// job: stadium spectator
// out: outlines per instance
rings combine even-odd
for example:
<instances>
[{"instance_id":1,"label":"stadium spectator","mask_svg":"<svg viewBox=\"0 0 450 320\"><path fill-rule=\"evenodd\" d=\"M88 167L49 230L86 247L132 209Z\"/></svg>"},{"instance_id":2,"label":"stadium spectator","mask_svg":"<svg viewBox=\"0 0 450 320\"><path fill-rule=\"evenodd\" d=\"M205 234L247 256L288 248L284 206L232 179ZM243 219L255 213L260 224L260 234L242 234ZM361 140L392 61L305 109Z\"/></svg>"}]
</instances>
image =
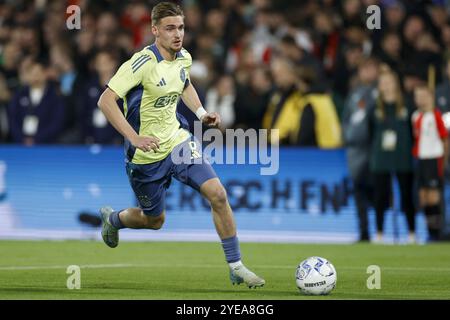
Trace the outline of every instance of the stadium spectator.
<instances>
[{"instance_id":1,"label":"stadium spectator","mask_svg":"<svg viewBox=\"0 0 450 320\"><path fill-rule=\"evenodd\" d=\"M355 200L359 223L359 241L369 241L368 216L367 210L372 199L373 186L370 177L369 163L370 151L369 118L368 116L374 106L377 95L376 83L378 78L378 61L373 58L367 58L362 61L358 67L358 78L356 84L350 93L345 105L342 123L344 144L346 148L347 158L347 162L352 180Z\"/></svg>"},{"instance_id":2,"label":"stadium spectator","mask_svg":"<svg viewBox=\"0 0 450 320\"><path fill-rule=\"evenodd\" d=\"M225 13L218 8L214 8L207 12L204 17L204 21L203 21L205 29L196 36L195 44L189 44L195 47L195 54L207 54L213 61L213 69L222 74L225 70L226 58L228 49L225 42L226 34L225 36L226 18Z\"/></svg>"},{"instance_id":3,"label":"stadium spectator","mask_svg":"<svg viewBox=\"0 0 450 320\"><path fill-rule=\"evenodd\" d=\"M350 80L356 73L358 64L359 64L363 57L363 49L361 45L362 44L349 42L345 44L345 48L343 52L343 57L336 64L336 69L334 73L333 85L333 89L335 97L334 99L339 106L341 101L345 100L349 92ZM342 113L343 106L337 110L340 116Z\"/></svg>"},{"instance_id":4,"label":"stadium spectator","mask_svg":"<svg viewBox=\"0 0 450 320\"><path fill-rule=\"evenodd\" d=\"M96 28L96 47L99 49L104 49L110 46L110 43L112 43L118 33L118 29L119 27L115 15L111 12L102 12L97 19Z\"/></svg>"},{"instance_id":5,"label":"stadium spectator","mask_svg":"<svg viewBox=\"0 0 450 320\"><path fill-rule=\"evenodd\" d=\"M384 65L380 72L378 87L379 95L375 102L375 106L370 114L370 127L371 145L370 168L374 178L374 203L376 214L377 233L375 242L382 242L384 226L384 214L387 208L393 205L391 180L394 175L397 179L399 184L401 197L401 209L406 215L409 233L408 242L415 243L415 210L413 202L413 179L414 181L412 162L412 135L411 118L412 110L404 101L399 80L397 74Z\"/></svg>"},{"instance_id":6,"label":"stadium spectator","mask_svg":"<svg viewBox=\"0 0 450 320\"><path fill-rule=\"evenodd\" d=\"M440 110L442 113L449 112L450 112L450 55L447 59L445 67L445 77L443 82L437 86L436 91L436 102L437 106Z\"/></svg>"},{"instance_id":7,"label":"stadium spectator","mask_svg":"<svg viewBox=\"0 0 450 320\"><path fill-rule=\"evenodd\" d=\"M126 5L125 9L120 19L121 26L132 33L134 49L139 48L147 43L143 43L144 39L145 28L149 28L149 24L151 20L149 9L145 3L140 1L135 1Z\"/></svg>"},{"instance_id":8,"label":"stadium spectator","mask_svg":"<svg viewBox=\"0 0 450 320\"><path fill-rule=\"evenodd\" d=\"M83 78L87 78L90 72L89 62L95 53L95 41L96 33L91 29L83 29L76 33L75 40L75 58L74 60L77 70Z\"/></svg>"},{"instance_id":9,"label":"stadium spectator","mask_svg":"<svg viewBox=\"0 0 450 320\"><path fill-rule=\"evenodd\" d=\"M270 75L268 70L262 67L254 70L251 74L249 84L237 86L237 93L234 107L236 118L235 123L235 127L247 129L247 128L260 129L265 110L269 103L270 96L273 88Z\"/></svg>"},{"instance_id":10,"label":"stadium spectator","mask_svg":"<svg viewBox=\"0 0 450 320\"><path fill-rule=\"evenodd\" d=\"M429 66L433 65L435 69L434 77L439 84L442 78L440 64L450 53L450 28L448 12L441 1L426 2L399 0L367 0L282 2L269 0L245 1L228 0L224 1L185 1L186 29L185 45L194 55L199 72L207 75L199 77L199 90L204 94L211 88L212 80L220 78L225 74L232 74L236 82L237 94L244 98L246 90L251 90L253 70L269 67L276 54L292 60L295 67L312 67L319 76L319 82L325 88L330 85L334 104L340 117L359 60L364 56L375 55L400 75L407 91L407 100L412 102L412 89L429 77ZM63 42L65 48L59 56L69 56L63 64L72 65L62 78L53 71L53 79L62 84L62 91L68 99L66 117L73 120L71 109L70 80L75 69L78 78L88 80L93 70L92 62L97 52L103 49L119 51L119 62L126 61L132 52L153 41L150 26L150 10L156 2L151 0L126 3L107 1L77 1L82 10L80 30L66 30L65 25L65 3L60 1L35 2L11 1L1 4L2 18L0 22L0 70L11 93L20 86L19 66L26 65L23 61L36 58L48 61L55 67L51 53ZM382 29L368 31L365 22L367 18L366 8L373 3L382 7ZM67 134L74 121L67 121L63 135L57 141L64 143L78 141L75 137ZM249 116L237 123L241 127L258 127L259 118ZM78 79L72 85L72 95L79 95L81 89L77 88Z\"/></svg>"},{"instance_id":11,"label":"stadium spectator","mask_svg":"<svg viewBox=\"0 0 450 320\"><path fill-rule=\"evenodd\" d=\"M315 57L305 50L299 46L293 36L289 35L284 35L280 41L279 50L282 56L294 62L297 66L305 68L311 68L313 73L317 74L318 82L322 83L326 82L325 76L324 76L322 68L319 62Z\"/></svg>"},{"instance_id":12,"label":"stadium spectator","mask_svg":"<svg viewBox=\"0 0 450 320\"><path fill-rule=\"evenodd\" d=\"M404 56L408 56L410 54L414 53L415 49L415 43L418 38L425 30L425 24L423 18L417 15L412 15L407 18L403 27L402 33L403 39L403 52Z\"/></svg>"},{"instance_id":13,"label":"stadium spectator","mask_svg":"<svg viewBox=\"0 0 450 320\"><path fill-rule=\"evenodd\" d=\"M443 215L441 202L443 191L443 179L445 167L448 161L449 150L448 139L448 133L443 121L441 112L435 108L434 98L432 90L426 86L416 87L414 92L415 100L418 110L414 112L412 118L415 140L413 154L418 160L417 169L417 177L419 188L419 195L420 205L423 209L427 222L429 241L436 241L440 239L441 221Z\"/></svg>"},{"instance_id":14,"label":"stadium spectator","mask_svg":"<svg viewBox=\"0 0 450 320\"><path fill-rule=\"evenodd\" d=\"M443 49L442 52L443 57L446 61L450 56L450 22L449 22L445 24L441 30L441 33L440 40L442 44Z\"/></svg>"},{"instance_id":15,"label":"stadium spectator","mask_svg":"<svg viewBox=\"0 0 450 320\"><path fill-rule=\"evenodd\" d=\"M201 34L202 22L202 14L201 10L199 6L193 3L194 4L186 5L188 6L184 9L186 29L190 31L185 34L184 43L184 47L191 52L195 52L198 54L196 46L196 37Z\"/></svg>"},{"instance_id":16,"label":"stadium spectator","mask_svg":"<svg viewBox=\"0 0 450 320\"><path fill-rule=\"evenodd\" d=\"M447 9L445 5L446 0L434 0L432 4L426 5L426 11L429 17L429 21L427 21L427 26L429 30L433 35L433 37L438 41L441 37L441 31L445 26L448 22L449 16Z\"/></svg>"},{"instance_id":17,"label":"stadium spectator","mask_svg":"<svg viewBox=\"0 0 450 320\"><path fill-rule=\"evenodd\" d=\"M12 42L7 42L3 47L1 59L0 71L4 77L6 82L7 88L13 93L20 85L17 67L23 55L20 46Z\"/></svg>"},{"instance_id":18,"label":"stadium spectator","mask_svg":"<svg viewBox=\"0 0 450 320\"><path fill-rule=\"evenodd\" d=\"M401 1L397 0L382 0L383 9L384 23L382 29L388 32L397 32L397 33L401 31L402 24L406 16L406 11L404 6Z\"/></svg>"},{"instance_id":19,"label":"stadium spectator","mask_svg":"<svg viewBox=\"0 0 450 320\"><path fill-rule=\"evenodd\" d=\"M386 63L391 69L397 73L401 73L403 71L402 48L402 44L400 36L394 32L387 32L383 37L381 41L381 47L377 54L377 55L381 62Z\"/></svg>"},{"instance_id":20,"label":"stadium spectator","mask_svg":"<svg viewBox=\"0 0 450 320\"><path fill-rule=\"evenodd\" d=\"M382 46L382 42L385 37L389 34L393 34L397 35L401 33L401 29L407 12L405 7L400 0L383 0L381 1L374 1L375 3L369 4L381 5L382 11L382 28L380 29L371 30L371 35L373 51L374 53L380 52Z\"/></svg>"},{"instance_id":21,"label":"stadium spectator","mask_svg":"<svg viewBox=\"0 0 450 320\"><path fill-rule=\"evenodd\" d=\"M301 110L301 114L298 135L298 145L303 146L313 146L321 148L337 148L342 146L341 133L341 128L336 108L331 95L325 91L323 87L319 82L316 74L312 72L310 68L298 68L298 88L301 93L302 97L300 106Z\"/></svg>"},{"instance_id":22,"label":"stadium spectator","mask_svg":"<svg viewBox=\"0 0 450 320\"><path fill-rule=\"evenodd\" d=\"M232 77L228 75L224 75L219 78L214 85L210 88L206 94L205 103L206 103L205 108L210 112L216 112L220 114L222 118L221 129L224 130L233 126L235 120L234 103L236 95L235 94L235 86L234 81Z\"/></svg>"},{"instance_id":23,"label":"stadium spectator","mask_svg":"<svg viewBox=\"0 0 450 320\"><path fill-rule=\"evenodd\" d=\"M362 12L362 4L360 0L345 0L343 1L342 2L342 13L343 27L346 28L352 26L356 26L360 28L364 26L364 22Z\"/></svg>"},{"instance_id":24,"label":"stadium spectator","mask_svg":"<svg viewBox=\"0 0 450 320\"><path fill-rule=\"evenodd\" d=\"M293 63L286 59L281 58L277 58L272 61L271 66L272 76L276 85L276 89L272 95L268 106L263 118L262 127L266 129L279 129L279 140L280 144L296 144L298 140L298 136L301 113L301 95L297 87L298 78L295 71L295 67Z\"/></svg>"},{"instance_id":25,"label":"stadium spectator","mask_svg":"<svg viewBox=\"0 0 450 320\"><path fill-rule=\"evenodd\" d=\"M55 143L61 133L64 123L64 114L65 108L63 100L53 85L47 80L46 69L44 65L40 62L35 62L30 65L27 77L28 84L16 92L8 108L9 120L13 142L27 145L28 146L45 143Z\"/></svg>"},{"instance_id":26,"label":"stadium spectator","mask_svg":"<svg viewBox=\"0 0 450 320\"><path fill-rule=\"evenodd\" d=\"M424 69L416 68L418 69L406 69L403 75L403 82L402 80L403 87L403 91L405 104L411 108L415 108L414 99L414 91L416 87L421 86L426 84L427 75Z\"/></svg>"},{"instance_id":27,"label":"stadium spectator","mask_svg":"<svg viewBox=\"0 0 450 320\"><path fill-rule=\"evenodd\" d=\"M83 83L84 79L80 75L75 67L72 56L70 46L63 42L57 42L50 49L50 66L47 73L49 80L56 84L64 100L65 109L65 119L62 133L58 141L61 143L80 143L81 141L79 136L76 131L77 119L76 105L75 101L78 94L78 87Z\"/></svg>"},{"instance_id":28,"label":"stadium spectator","mask_svg":"<svg viewBox=\"0 0 450 320\"><path fill-rule=\"evenodd\" d=\"M414 51L408 55L408 59L406 59L405 66L406 70L414 70L419 77L426 80L429 76L430 68L434 68L433 69L434 74L433 81L441 82L441 73L437 71L440 70L442 63L442 59L440 53L440 48L438 44L434 39L431 34L432 33L424 32L418 35L414 45Z\"/></svg>"},{"instance_id":29,"label":"stadium spectator","mask_svg":"<svg viewBox=\"0 0 450 320\"><path fill-rule=\"evenodd\" d=\"M341 129L334 105L330 95L319 90L315 86L317 80L314 74L308 70L297 70L291 61L282 58L278 58L273 61L271 66L273 77L277 86L277 90L272 96L268 107L263 119L263 127L269 129L279 129L280 144L287 144L305 146L316 146L322 148L338 148L341 144Z\"/></svg>"},{"instance_id":30,"label":"stadium spectator","mask_svg":"<svg viewBox=\"0 0 450 320\"><path fill-rule=\"evenodd\" d=\"M94 64L94 72L90 79L86 81L79 95L77 103L78 117L79 117L77 122L79 126L78 131L81 131L81 139L83 143L94 144L122 144L123 140L119 133L111 126L101 111L97 106L97 102L106 85L117 70L119 61L117 57L110 51L103 50L98 52L95 57Z\"/></svg>"},{"instance_id":31,"label":"stadium spectator","mask_svg":"<svg viewBox=\"0 0 450 320\"><path fill-rule=\"evenodd\" d=\"M278 37L284 28L284 22L282 18L279 22L279 14L273 8L267 7L258 11L255 16L253 29L246 33L243 37L248 41L244 47L248 49L247 53L251 53L256 64L257 63L269 63L273 46L278 42Z\"/></svg>"},{"instance_id":32,"label":"stadium spectator","mask_svg":"<svg viewBox=\"0 0 450 320\"><path fill-rule=\"evenodd\" d=\"M66 96L70 96L72 94L75 81L77 76L77 72L74 66L71 55L71 48L67 45L63 43L59 43L54 45L50 49L50 60L51 64L48 71L49 78L55 82L59 84L59 89L62 95Z\"/></svg>"},{"instance_id":33,"label":"stadium spectator","mask_svg":"<svg viewBox=\"0 0 450 320\"><path fill-rule=\"evenodd\" d=\"M314 16L314 30L316 31L314 45L314 53L319 59L323 65L324 70L327 76L331 76L333 74L337 60L341 38L341 35L337 27L333 14L328 11L318 11Z\"/></svg>"}]
</instances>

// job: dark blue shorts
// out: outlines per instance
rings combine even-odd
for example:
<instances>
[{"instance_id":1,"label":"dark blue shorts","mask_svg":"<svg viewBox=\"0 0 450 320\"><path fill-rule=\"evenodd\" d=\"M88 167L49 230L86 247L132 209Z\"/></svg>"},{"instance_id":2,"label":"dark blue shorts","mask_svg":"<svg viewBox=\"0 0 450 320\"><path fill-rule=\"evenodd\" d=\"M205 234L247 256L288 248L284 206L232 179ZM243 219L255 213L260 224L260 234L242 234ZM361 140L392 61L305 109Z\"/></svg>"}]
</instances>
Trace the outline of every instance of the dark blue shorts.
<instances>
[{"instance_id":1,"label":"dark blue shorts","mask_svg":"<svg viewBox=\"0 0 450 320\"><path fill-rule=\"evenodd\" d=\"M213 168L202 156L200 147L200 143L192 137L175 148L170 155L161 161L149 164L136 164L129 162L126 163L126 171L132 188L138 201L140 207L146 215L157 216L163 212L165 207L165 195L173 177L183 183L199 191L201 186L204 182L217 176ZM175 153L178 157L172 157ZM181 157L184 161L180 163Z\"/></svg>"}]
</instances>

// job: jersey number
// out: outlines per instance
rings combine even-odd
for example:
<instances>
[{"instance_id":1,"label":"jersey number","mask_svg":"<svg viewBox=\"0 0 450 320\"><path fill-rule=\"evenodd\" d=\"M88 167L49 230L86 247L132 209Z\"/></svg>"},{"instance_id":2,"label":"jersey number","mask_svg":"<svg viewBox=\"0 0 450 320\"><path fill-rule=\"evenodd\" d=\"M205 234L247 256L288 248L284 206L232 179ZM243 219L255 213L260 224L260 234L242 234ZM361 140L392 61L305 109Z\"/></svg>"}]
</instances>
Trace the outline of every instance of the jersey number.
<instances>
[{"instance_id":1,"label":"jersey number","mask_svg":"<svg viewBox=\"0 0 450 320\"><path fill-rule=\"evenodd\" d=\"M180 94L173 94L175 95L171 95L159 97L155 103L155 108L162 108L166 106L177 102L179 95Z\"/></svg>"}]
</instances>

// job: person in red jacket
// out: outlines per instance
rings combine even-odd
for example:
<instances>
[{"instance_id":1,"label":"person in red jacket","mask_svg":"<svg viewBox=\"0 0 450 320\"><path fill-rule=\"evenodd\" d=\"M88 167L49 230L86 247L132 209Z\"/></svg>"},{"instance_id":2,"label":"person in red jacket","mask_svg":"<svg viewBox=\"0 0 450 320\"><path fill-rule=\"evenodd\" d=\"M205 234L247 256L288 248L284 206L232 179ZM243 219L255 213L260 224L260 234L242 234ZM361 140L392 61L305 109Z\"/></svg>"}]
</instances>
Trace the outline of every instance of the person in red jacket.
<instances>
[{"instance_id":1,"label":"person in red jacket","mask_svg":"<svg viewBox=\"0 0 450 320\"><path fill-rule=\"evenodd\" d=\"M442 215L441 196L443 193L443 185L444 167L447 162L448 156L448 133L443 121L441 112L435 106L433 91L426 86L418 86L414 92L414 98L418 109L412 116L413 128L415 141L413 149L413 156L418 159L417 174L419 189L419 198L420 204L423 208L426 218L430 241L435 241L439 239L440 233L440 223Z\"/></svg>"}]
</instances>

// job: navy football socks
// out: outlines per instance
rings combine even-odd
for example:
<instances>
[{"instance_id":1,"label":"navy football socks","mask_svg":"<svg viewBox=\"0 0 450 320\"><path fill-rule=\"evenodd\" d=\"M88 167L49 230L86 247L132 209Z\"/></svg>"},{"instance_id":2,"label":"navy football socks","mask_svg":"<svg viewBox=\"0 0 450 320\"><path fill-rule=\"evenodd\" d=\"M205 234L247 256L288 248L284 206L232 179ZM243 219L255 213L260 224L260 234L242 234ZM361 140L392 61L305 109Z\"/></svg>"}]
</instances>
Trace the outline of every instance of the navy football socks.
<instances>
[{"instance_id":1,"label":"navy football socks","mask_svg":"<svg viewBox=\"0 0 450 320\"><path fill-rule=\"evenodd\" d=\"M125 228L125 227L120 220L119 215L119 214L122 210L120 211L114 211L111 215L110 214L109 221L113 227L119 230Z\"/></svg>"},{"instance_id":2,"label":"navy football socks","mask_svg":"<svg viewBox=\"0 0 450 320\"><path fill-rule=\"evenodd\" d=\"M222 240L222 246L225 254L226 260L229 263L240 261L241 257L240 253L239 242L237 236L235 236L225 239Z\"/></svg>"}]
</instances>

